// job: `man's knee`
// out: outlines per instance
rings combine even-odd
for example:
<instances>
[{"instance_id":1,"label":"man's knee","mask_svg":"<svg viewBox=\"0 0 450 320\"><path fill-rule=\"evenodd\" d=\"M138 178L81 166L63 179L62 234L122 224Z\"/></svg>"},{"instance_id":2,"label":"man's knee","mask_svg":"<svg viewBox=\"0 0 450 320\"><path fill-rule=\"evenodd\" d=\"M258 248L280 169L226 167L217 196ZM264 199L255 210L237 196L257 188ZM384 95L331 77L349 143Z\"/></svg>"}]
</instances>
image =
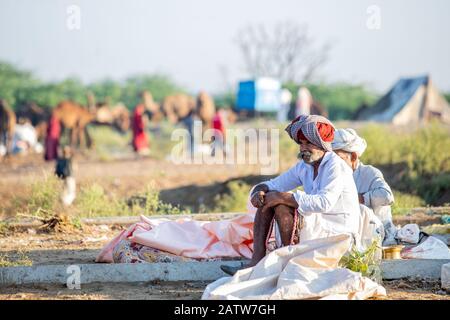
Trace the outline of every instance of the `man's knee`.
<instances>
[{"instance_id":1,"label":"man's knee","mask_svg":"<svg viewBox=\"0 0 450 320\"><path fill-rule=\"evenodd\" d=\"M281 205L278 205L274 208L275 212L275 214L279 214L292 213L294 212L294 210L293 208L283 204L279 204Z\"/></svg>"},{"instance_id":2,"label":"man's knee","mask_svg":"<svg viewBox=\"0 0 450 320\"><path fill-rule=\"evenodd\" d=\"M286 205L280 204L282 205L279 205L274 208L275 216L276 219L281 222L282 221L288 220L290 221L293 217L294 213L294 209L293 208Z\"/></svg>"},{"instance_id":3,"label":"man's knee","mask_svg":"<svg viewBox=\"0 0 450 320\"><path fill-rule=\"evenodd\" d=\"M274 213L275 213L274 208L264 207L262 207L257 210L256 214L259 215L263 217L273 217Z\"/></svg>"}]
</instances>

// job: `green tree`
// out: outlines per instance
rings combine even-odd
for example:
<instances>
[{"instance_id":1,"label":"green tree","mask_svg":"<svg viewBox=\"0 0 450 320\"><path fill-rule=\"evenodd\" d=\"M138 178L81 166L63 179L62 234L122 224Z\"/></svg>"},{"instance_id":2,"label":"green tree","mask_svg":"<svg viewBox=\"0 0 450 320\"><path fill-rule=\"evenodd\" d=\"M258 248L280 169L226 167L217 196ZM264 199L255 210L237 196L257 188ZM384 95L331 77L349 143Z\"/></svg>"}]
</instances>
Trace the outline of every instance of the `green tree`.
<instances>
[{"instance_id":1,"label":"green tree","mask_svg":"<svg viewBox=\"0 0 450 320\"><path fill-rule=\"evenodd\" d=\"M40 82L29 72L20 70L8 63L0 61L0 98L6 99L14 109L17 103L16 98L17 92L36 85Z\"/></svg>"}]
</instances>

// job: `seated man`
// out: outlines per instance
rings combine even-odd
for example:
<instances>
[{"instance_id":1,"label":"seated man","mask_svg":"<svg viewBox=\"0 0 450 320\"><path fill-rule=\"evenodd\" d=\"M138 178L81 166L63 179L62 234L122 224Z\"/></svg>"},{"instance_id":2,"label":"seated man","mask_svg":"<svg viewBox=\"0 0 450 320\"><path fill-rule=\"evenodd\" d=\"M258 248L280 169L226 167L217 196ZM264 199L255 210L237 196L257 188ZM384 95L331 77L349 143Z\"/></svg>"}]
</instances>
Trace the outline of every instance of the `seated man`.
<instances>
[{"instance_id":1,"label":"seated man","mask_svg":"<svg viewBox=\"0 0 450 320\"><path fill-rule=\"evenodd\" d=\"M389 186L384 179L383 175L380 170L372 166L363 164L359 159L365 150L367 145L365 140L357 135L354 129L338 129L335 134L334 140L332 144L333 149L352 169L354 178L359 196L360 203L372 209L383 225L384 229L384 234L383 244L392 244L396 243L394 238L396 229L392 221L391 207L390 206L394 201L393 194Z\"/></svg>"},{"instance_id":2,"label":"seated man","mask_svg":"<svg viewBox=\"0 0 450 320\"><path fill-rule=\"evenodd\" d=\"M266 254L266 241L271 232L271 227L274 220L277 224L283 246L294 244L307 240L326 237L344 233L352 234L354 238L358 230L360 212L356 187L353 179L352 172L348 165L332 151L331 143L334 136L334 128L331 122L322 116L301 116L295 119L286 129L289 135L300 147L299 156L302 160L286 172L275 178L257 185L253 189L251 197L252 205L257 208L253 229L254 245L253 255L248 267L256 265ZM229 274L233 274L241 268L221 266L222 270ZM304 191L288 192L303 185Z\"/></svg>"}]
</instances>

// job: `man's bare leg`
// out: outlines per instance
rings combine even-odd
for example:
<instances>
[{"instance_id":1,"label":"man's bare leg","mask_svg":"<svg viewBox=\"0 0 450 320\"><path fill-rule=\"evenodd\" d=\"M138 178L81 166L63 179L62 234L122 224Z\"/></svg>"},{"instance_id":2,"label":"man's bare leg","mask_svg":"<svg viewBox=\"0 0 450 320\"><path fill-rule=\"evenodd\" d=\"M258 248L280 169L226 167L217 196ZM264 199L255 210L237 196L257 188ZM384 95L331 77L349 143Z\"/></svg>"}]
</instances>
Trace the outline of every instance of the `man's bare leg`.
<instances>
[{"instance_id":1,"label":"man's bare leg","mask_svg":"<svg viewBox=\"0 0 450 320\"><path fill-rule=\"evenodd\" d=\"M275 219L279 228L281 239L283 246L290 245L293 230L294 226L294 219L295 209L286 205L279 205L274 208L275 214Z\"/></svg>"},{"instance_id":2,"label":"man's bare leg","mask_svg":"<svg viewBox=\"0 0 450 320\"><path fill-rule=\"evenodd\" d=\"M254 226L253 231L254 241L253 245L254 247L252 258L248 266L249 267L255 266L261 259L263 259L266 253L266 239L269 231L270 225L273 219L275 213L274 208L266 207L258 208L258 209L255 215Z\"/></svg>"}]
</instances>

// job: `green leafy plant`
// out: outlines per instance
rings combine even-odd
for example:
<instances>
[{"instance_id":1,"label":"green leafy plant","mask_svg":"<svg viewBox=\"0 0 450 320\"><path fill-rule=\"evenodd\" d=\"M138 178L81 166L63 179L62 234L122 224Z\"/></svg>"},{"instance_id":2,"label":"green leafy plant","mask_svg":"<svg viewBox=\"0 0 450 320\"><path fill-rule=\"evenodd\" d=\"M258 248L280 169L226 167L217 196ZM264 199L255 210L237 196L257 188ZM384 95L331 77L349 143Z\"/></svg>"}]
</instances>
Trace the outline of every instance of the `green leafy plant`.
<instances>
[{"instance_id":1,"label":"green leafy plant","mask_svg":"<svg viewBox=\"0 0 450 320\"><path fill-rule=\"evenodd\" d=\"M355 272L360 272L364 276L368 277L378 282L382 281L381 280L381 269L379 268L380 258L378 254L381 249L379 242L379 240L373 240L372 244L363 252L359 251L354 245L349 253L343 256L339 264L343 267L347 268Z\"/></svg>"}]
</instances>

